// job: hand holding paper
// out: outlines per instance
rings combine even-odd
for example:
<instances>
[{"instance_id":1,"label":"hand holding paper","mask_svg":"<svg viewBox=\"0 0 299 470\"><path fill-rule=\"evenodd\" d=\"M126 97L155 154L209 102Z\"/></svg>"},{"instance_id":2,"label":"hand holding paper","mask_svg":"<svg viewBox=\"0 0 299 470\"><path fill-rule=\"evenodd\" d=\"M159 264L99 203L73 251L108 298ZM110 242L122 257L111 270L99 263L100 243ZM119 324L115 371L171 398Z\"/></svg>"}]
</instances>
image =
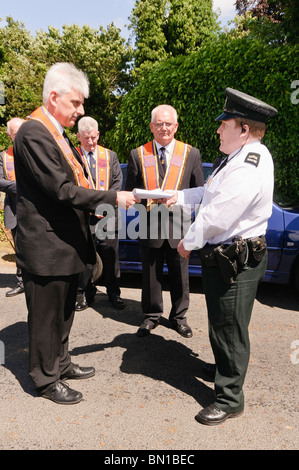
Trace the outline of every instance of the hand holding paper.
<instances>
[{"instance_id":1,"label":"hand holding paper","mask_svg":"<svg viewBox=\"0 0 299 470\"><path fill-rule=\"evenodd\" d=\"M172 197L173 193L169 193L158 188L153 190L148 190L135 188L132 192L135 197L142 199L169 199Z\"/></svg>"}]
</instances>

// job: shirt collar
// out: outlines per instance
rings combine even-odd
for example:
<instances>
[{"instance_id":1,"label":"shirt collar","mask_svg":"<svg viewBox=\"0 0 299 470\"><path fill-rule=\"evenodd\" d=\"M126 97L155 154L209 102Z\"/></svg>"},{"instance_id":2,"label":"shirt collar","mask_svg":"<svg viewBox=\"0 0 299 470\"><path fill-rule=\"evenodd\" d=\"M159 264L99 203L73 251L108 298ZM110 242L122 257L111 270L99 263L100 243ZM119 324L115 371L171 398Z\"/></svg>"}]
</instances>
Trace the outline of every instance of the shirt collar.
<instances>
[{"instance_id":1,"label":"shirt collar","mask_svg":"<svg viewBox=\"0 0 299 470\"><path fill-rule=\"evenodd\" d=\"M51 120L53 124L60 133L62 135L63 135L64 129L63 127L45 107L44 105L43 108L43 109L45 113L49 118Z\"/></svg>"},{"instance_id":2,"label":"shirt collar","mask_svg":"<svg viewBox=\"0 0 299 470\"><path fill-rule=\"evenodd\" d=\"M166 153L170 154L171 153L171 149L173 145L175 139L173 139L168 145L164 146L160 144L155 140L155 143L158 153L162 147L164 147L166 152Z\"/></svg>"},{"instance_id":3,"label":"shirt collar","mask_svg":"<svg viewBox=\"0 0 299 470\"><path fill-rule=\"evenodd\" d=\"M240 152L243 148L253 144L255 144L259 142L259 139L258 139L256 140L255 140L251 142L247 143L243 146L232 152L228 157L228 161L230 160Z\"/></svg>"}]
</instances>

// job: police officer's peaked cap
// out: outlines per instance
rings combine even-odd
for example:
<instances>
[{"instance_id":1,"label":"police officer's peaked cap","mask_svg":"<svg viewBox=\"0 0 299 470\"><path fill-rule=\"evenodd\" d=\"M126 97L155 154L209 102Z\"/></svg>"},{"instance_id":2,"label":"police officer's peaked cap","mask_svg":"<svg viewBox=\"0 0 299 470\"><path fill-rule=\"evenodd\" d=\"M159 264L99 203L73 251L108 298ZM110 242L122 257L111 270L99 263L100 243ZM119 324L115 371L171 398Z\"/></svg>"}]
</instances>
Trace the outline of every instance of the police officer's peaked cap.
<instances>
[{"instance_id":1,"label":"police officer's peaked cap","mask_svg":"<svg viewBox=\"0 0 299 470\"><path fill-rule=\"evenodd\" d=\"M227 120L238 117L250 119L256 121L262 122L266 122L268 118L272 117L276 115L278 111L273 107L262 101L254 97L240 91L230 88L226 88L225 92L226 94L226 99L224 109L222 114L215 119L216 121Z\"/></svg>"}]
</instances>

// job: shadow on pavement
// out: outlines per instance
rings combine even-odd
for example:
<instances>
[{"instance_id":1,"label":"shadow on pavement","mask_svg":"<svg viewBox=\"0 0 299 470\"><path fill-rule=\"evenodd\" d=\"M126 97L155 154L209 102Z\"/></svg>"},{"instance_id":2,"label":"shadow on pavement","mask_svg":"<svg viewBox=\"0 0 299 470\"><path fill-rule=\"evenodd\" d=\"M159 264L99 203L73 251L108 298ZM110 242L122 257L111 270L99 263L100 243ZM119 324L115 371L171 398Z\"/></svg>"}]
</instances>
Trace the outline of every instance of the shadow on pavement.
<instances>
[{"instance_id":1,"label":"shadow on pavement","mask_svg":"<svg viewBox=\"0 0 299 470\"><path fill-rule=\"evenodd\" d=\"M264 282L259 286L256 299L263 304L267 305L271 307L276 307L284 309L291 310L299 312L299 293L296 292L292 286L286 285L282 285Z\"/></svg>"},{"instance_id":2,"label":"shadow on pavement","mask_svg":"<svg viewBox=\"0 0 299 470\"><path fill-rule=\"evenodd\" d=\"M15 377L25 392L31 395L37 395L34 387L28 372L28 329L27 322L18 322L8 326L0 331L0 340L5 344L5 363L2 365L9 370Z\"/></svg>"},{"instance_id":3,"label":"shadow on pavement","mask_svg":"<svg viewBox=\"0 0 299 470\"><path fill-rule=\"evenodd\" d=\"M205 362L200 359L194 352L183 344L177 341L166 339L155 333L150 334L147 338L139 338L134 334L123 333L117 336L109 343L101 343L89 345L81 347L75 347L71 352L72 355L77 356L104 350L108 348L120 347L124 349L120 371L127 374L136 374L145 376L157 381L163 381L173 387L191 396L196 400L204 407L211 403L213 396L213 389L197 379L200 378L212 382L207 376L203 368Z\"/></svg>"}]
</instances>

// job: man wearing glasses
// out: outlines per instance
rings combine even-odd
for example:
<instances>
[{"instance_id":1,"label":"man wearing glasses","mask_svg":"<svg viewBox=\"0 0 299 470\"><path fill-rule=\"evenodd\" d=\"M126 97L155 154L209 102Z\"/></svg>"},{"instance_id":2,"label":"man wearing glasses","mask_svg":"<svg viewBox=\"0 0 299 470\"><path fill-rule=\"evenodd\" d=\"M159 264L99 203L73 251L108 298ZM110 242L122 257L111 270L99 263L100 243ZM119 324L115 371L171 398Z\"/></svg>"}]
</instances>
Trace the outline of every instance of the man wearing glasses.
<instances>
[{"instance_id":1,"label":"man wearing glasses","mask_svg":"<svg viewBox=\"0 0 299 470\"><path fill-rule=\"evenodd\" d=\"M155 200L141 200L147 209L147 226L146 237L139 237L143 272L142 289L142 308L144 315L144 320L137 332L137 336L145 337L158 325L163 312L162 288L163 276L163 265L165 259L168 267L168 275L172 307L169 316L171 327L184 337L188 338L192 337L192 330L187 324L186 314L189 306L189 289L188 260L179 256L177 249L180 234L183 230L183 213L180 208L179 216L166 208L166 206L157 204ZM178 129L177 112L171 105L161 105L152 110L150 128L155 139L131 151L127 168L126 187L128 191L136 188L149 190L158 189L184 189L203 185L203 169L199 150L174 138Z\"/></svg>"}]
</instances>

